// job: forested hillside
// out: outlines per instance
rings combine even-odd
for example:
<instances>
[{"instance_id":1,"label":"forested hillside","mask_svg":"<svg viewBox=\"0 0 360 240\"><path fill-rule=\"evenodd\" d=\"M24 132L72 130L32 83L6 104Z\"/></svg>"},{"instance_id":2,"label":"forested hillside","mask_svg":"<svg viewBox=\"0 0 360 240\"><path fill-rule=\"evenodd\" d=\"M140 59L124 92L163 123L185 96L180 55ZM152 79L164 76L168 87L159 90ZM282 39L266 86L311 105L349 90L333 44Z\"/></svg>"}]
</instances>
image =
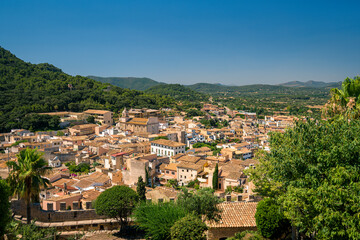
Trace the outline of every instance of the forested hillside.
<instances>
[{"instance_id":1,"label":"forested hillside","mask_svg":"<svg viewBox=\"0 0 360 240\"><path fill-rule=\"evenodd\" d=\"M145 91L148 93L155 94L159 94L164 96L168 96L180 101L191 101L189 102L198 101L207 101L209 97L206 95L202 93L193 90L189 88L179 84L164 84L152 87Z\"/></svg>"},{"instance_id":2,"label":"forested hillside","mask_svg":"<svg viewBox=\"0 0 360 240\"><path fill-rule=\"evenodd\" d=\"M158 82L149 78L145 78L125 77L103 77L91 76L87 76L87 77L97 81L99 81L103 83L109 83L116 86L123 88L127 88L137 90L143 91L149 89L149 88L163 83L159 82Z\"/></svg>"},{"instance_id":3,"label":"forested hillside","mask_svg":"<svg viewBox=\"0 0 360 240\"><path fill-rule=\"evenodd\" d=\"M33 64L25 62L6 50L0 47L0 132L6 132L13 128L22 128L27 127L25 118L29 113L38 112L63 111L67 110L74 111L82 111L89 108L106 109L117 112L124 107L138 107L158 108L164 106L168 107L174 104L175 100L166 96L155 96L151 94L122 88L108 84L101 83L85 77L77 76L71 76L64 73L59 69L50 64Z\"/></svg>"}]
</instances>

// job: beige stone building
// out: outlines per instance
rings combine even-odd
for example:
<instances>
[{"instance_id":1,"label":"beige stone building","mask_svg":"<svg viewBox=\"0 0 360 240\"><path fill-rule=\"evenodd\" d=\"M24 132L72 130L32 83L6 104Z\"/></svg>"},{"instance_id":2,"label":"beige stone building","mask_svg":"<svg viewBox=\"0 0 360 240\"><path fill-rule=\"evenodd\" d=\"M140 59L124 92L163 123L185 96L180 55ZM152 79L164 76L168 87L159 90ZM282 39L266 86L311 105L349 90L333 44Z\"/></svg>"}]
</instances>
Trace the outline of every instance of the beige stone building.
<instances>
[{"instance_id":1,"label":"beige stone building","mask_svg":"<svg viewBox=\"0 0 360 240\"><path fill-rule=\"evenodd\" d=\"M85 124L81 125L76 125L70 128L69 129L70 134L73 136L80 136L94 134L95 132L95 127L98 125L94 124Z\"/></svg>"},{"instance_id":2,"label":"beige stone building","mask_svg":"<svg viewBox=\"0 0 360 240\"><path fill-rule=\"evenodd\" d=\"M100 122L101 124L105 124L112 125L113 123L113 114L111 111L101 110L87 109L89 110L87 110L83 112L86 118L90 116L92 116L95 118L95 122Z\"/></svg>"},{"instance_id":3,"label":"beige stone building","mask_svg":"<svg viewBox=\"0 0 360 240\"><path fill-rule=\"evenodd\" d=\"M145 132L153 134L158 134L159 132L159 119L156 117L143 118L137 117L131 117L129 116L129 112L125 108L119 121L118 125L121 130L129 130L133 132Z\"/></svg>"}]
</instances>

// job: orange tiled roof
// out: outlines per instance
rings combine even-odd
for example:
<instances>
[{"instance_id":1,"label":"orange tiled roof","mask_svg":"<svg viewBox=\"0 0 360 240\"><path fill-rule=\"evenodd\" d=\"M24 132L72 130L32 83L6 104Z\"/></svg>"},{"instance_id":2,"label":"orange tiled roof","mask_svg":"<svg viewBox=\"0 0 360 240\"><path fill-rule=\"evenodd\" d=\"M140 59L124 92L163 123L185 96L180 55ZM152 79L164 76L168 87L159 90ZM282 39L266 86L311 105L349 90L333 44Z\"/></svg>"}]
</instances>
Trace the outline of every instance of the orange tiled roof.
<instances>
[{"instance_id":1,"label":"orange tiled roof","mask_svg":"<svg viewBox=\"0 0 360 240\"><path fill-rule=\"evenodd\" d=\"M164 168L167 170L177 171L177 168L178 164L176 163L171 163Z\"/></svg>"},{"instance_id":2,"label":"orange tiled roof","mask_svg":"<svg viewBox=\"0 0 360 240\"><path fill-rule=\"evenodd\" d=\"M220 214L222 219L218 222L205 222L211 228L234 227L256 227L256 223L255 214L256 210L257 202L224 202L218 205L218 208L222 211Z\"/></svg>"}]
</instances>

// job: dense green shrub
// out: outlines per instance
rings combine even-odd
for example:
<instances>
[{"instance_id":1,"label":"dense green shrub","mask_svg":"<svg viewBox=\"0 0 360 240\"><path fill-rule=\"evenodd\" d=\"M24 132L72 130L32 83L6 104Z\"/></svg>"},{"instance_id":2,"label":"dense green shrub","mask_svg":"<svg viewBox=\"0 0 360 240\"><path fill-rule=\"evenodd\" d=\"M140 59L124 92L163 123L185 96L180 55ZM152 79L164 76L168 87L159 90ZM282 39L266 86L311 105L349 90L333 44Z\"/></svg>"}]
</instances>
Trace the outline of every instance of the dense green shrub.
<instances>
[{"instance_id":1,"label":"dense green shrub","mask_svg":"<svg viewBox=\"0 0 360 240\"><path fill-rule=\"evenodd\" d=\"M182 218L175 222L175 223L171 228L171 239L174 240L206 240L207 238L206 239L205 231L208 229L205 223L202 222L199 218L195 216L190 214Z\"/></svg>"},{"instance_id":2,"label":"dense green shrub","mask_svg":"<svg viewBox=\"0 0 360 240\"><path fill-rule=\"evenodd\" d=\"M164 203L157 203L159 204L151 203L143 203L137 207L134 213L135 222L139 228L145 231L146 237L155 240L163 240L170 239L170 230L174 223L186 215L186 210L178 205L172 202L168 202Z\"/></svg>"}]
</instances>

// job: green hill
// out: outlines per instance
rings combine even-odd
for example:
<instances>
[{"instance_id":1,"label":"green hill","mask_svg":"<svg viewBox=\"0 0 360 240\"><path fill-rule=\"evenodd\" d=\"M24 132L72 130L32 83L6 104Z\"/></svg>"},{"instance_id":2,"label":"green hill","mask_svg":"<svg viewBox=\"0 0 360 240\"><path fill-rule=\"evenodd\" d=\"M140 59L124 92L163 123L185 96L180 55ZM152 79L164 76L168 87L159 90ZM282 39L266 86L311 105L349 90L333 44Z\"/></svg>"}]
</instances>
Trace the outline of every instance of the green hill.
<instances>
[{"instance_id":1,"label":"green hill","mask_svg":"<svg viewBox=\"0 0 360 240\"><path fill-rule=\"evenodd\" d=\"M130 107L143 108L141 107L156 108L174 105L175 100L166 96L159 96L134 90L125 89L108 84L103 83L81 76L71 76L64 73L59 69L50 64L33 64L25 62L0 46L0 132L7 132L11 129L16 128L26 128L41 129L43 125L37 125L29 126L28 121L29 113L35 113L57 111L82 111L90 108L101 109L105 109L117 112L124 107ZM43 123L50 120L37 115L36 119ZM34 116L30 119L34 120Z\"/></svg>"},{"instance_id":2,"label":"green hill","mask_svg":"<svg viewBox=\"0 0 360 240\"><path fill-rule=\"evenodd\" d=\"M116 86L123 88L127 88L137 90L143 91L148 89L148 88L161 84L163 84L149 78L145 78L125 77L103 77L91 76L87 76L87 77L97 81L99 81L103 83L109 83Z\"/></svg>"},{"instance_id":3,"label":"green hill","mask_svg":"<svg viewBox=\"0 0 360 240\"><path fill-rule=\"evenodd\" d=\"M204 101L208 100L208 96L202 93L193 90L189 88L179 84L162 84L150 88L145 92L153 94L159 94L164 96L168 96L174 98L175 100L182 101L187 101L191 102L198 101Z\"/></svg>"}]
</instances>

